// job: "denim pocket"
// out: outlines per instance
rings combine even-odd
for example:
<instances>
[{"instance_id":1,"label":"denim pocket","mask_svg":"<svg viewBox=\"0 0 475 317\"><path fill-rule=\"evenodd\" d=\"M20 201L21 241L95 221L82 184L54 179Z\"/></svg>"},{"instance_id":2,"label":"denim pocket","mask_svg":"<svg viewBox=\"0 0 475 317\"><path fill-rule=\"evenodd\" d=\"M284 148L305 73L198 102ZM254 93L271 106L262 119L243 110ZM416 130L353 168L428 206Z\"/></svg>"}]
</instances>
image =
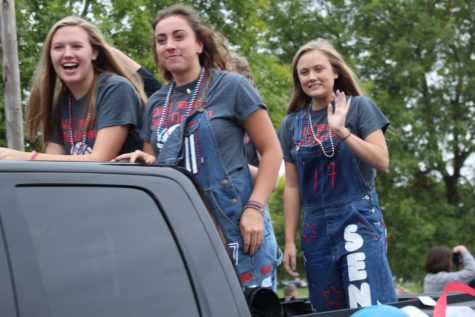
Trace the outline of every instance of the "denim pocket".
<instances>
[{"instance_id":1,"label":"denim pocket","mask_svg":"<svg viewBox=\"0 0 475 317\"><path fill-rule=\"evenodd\" d=\"M218 190L210 190L206 191L206 195L210 204L212 207L215 218L222 227L227 226L228 224L232 226L235 230L239 230L239 220L241 216L242 212L242 204L234 188L235 187L230 184L226 185L222 185ZM223 227L223 231L226 229Z\"/></svg>"},{"instance_id":2,"label":"denim pocket","mask_svg":"<svg viewBox=\"0 0 475 317\"><path fill-rule=\"evenodd\" d=\"M355 218L364 226L363 231L359 230L357 231L365 233L373 238L379 237L378 238L384 235L384 224L382 216L378 206L374 204L367 194L366 196L361 199L356 201L351 204L351 209Z\"/></svg>"}]
</instances>

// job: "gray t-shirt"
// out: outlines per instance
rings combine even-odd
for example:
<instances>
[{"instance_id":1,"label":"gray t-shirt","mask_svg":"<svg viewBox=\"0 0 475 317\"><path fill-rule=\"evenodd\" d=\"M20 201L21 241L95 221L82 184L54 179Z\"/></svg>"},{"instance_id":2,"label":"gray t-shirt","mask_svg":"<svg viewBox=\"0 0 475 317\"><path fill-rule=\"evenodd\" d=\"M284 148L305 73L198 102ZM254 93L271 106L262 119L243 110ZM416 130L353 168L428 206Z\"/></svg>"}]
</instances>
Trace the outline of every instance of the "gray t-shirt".
<instances>
[{"instance_id":1,"label":"gray t-shirt","mask_svg":"<svg viewBox=\"0 0 475 317\"><path fill-rule=\"evenodd\" d=\"M73 142L76 149L80 149L82 154L90 154L93 148L98 130L110 126L119 126L130 125L128 135L119 153L127 153L143 148L143 142L139 135L141 126L142 114L142 109L140 100L133 87L128 80L123 77L108 72L104 72L99 75L96 93L96 117L94 123L85 135L83 130L87 120L87 95L79 100L75 100L71 94L72 126L72 130L70 126L69 105L70 94L68 92L64 94L60 104L60 121L61 125L60 130L56 129L48 136L48 142L51 142L63 145L67 154L72 154L71 147L70 134L73 134ZM86 145L82 144L85 136Z\"/></svg>"},{"instance_id":2,"label":"gray t-shirt","mask_svg":"<svg viewBox=\"0 0 475 317\"><path fill-rule=\"evenodd\" d=\"M213 71L211 83L207 81L208 76L206 76L199 94L195 107L201 107L205 108L217 141L217 145L226 170L230 174L241 169L247 162L244 152L244 131L242 124L251 114L261 108L266 108L258 93L252 85L245 77L238 74L221 71ZM141 136L145 142L150 142L157 156L160 150L156 147L157 140L157 131L161 118L163 108L169 86L167 85L151 96L145 109ZM175 88L171 97L171 107L168 114L167 128L171 128L182 121L187 107L189 96L195 85L195 81L188 84Z\"/></svg>"},{"instance_id":3,"label":"gray t-shirt","mask_svg":"<svg viewBox=\"0 0 475 317\"><path fill-rule=\"evenodd\" d=\"M441 293L444 289L446 285L451 282L458 282L466 284L475 279L475 259L468 250L462 253L463 259L463 269L459 271L453 272L440 272L436 274L429 273L425 276L424 281L424 293L430 294L434 294Z\"/></svg>"},{"instance_id":4,"label":"gray t-shirt","mask_svg":"<svg viewBox=\"0 0 475 317\"><path fill-rule=\"evenodd\" d=\"M389 122L380 110L367 97L361 96L356 96L351 98L351 105L347 115L345 126L354 134L363 139L372 133L380 129L384 132L389 124ZM281 124L279 131L279 138L283 152L285 161L290 163L297 164L296 153L296 148L293 139L297 111L285 116ZM312 121L316 136L322 140L328 132L327 108L316 111L311 111ZM357 158L358 165L365 183L370 188L374 188L374 179L377 171ZM307 128L303 130L302 140L305 145L318 145ZM307 115L304 115L303 128L308 127Z\"/></svg>"}]
</instances>

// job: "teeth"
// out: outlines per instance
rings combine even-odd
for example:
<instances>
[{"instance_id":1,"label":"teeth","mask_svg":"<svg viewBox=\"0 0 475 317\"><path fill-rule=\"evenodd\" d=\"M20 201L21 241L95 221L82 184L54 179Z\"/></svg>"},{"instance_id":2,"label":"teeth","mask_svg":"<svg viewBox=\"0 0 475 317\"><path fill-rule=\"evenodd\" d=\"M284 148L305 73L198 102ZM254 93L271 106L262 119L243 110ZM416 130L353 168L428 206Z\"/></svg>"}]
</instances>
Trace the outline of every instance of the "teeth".
<instances>
[{"instance_id":1,"label":"teeth","mask_svg":"<svg viewBox=\"0 0 475 317\"><path fill-rule=\"evenodd\" d=\"M62 65L65 67L74 67L78 65L74 63L73 63L67 63Z\"/></svg>"}]
</instances>

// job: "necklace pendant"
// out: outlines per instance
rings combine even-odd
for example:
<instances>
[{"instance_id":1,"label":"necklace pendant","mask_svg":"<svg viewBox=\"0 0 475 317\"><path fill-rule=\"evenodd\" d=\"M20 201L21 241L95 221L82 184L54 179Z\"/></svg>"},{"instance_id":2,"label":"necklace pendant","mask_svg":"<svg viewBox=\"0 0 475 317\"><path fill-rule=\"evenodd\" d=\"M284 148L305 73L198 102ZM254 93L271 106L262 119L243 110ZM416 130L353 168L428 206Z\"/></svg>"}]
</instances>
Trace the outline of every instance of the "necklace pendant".
<instances>
[{"instance_id":1,"label":"necklace pendant","mask_svg":"<svg viewBox=\"0 0 475 317\"><path fill-rule=\"evenodd\" d=\"M187 88L186 91L187 94L190 94L191 93L191 89L189 88Z\"/></svg>"}]
</instances>

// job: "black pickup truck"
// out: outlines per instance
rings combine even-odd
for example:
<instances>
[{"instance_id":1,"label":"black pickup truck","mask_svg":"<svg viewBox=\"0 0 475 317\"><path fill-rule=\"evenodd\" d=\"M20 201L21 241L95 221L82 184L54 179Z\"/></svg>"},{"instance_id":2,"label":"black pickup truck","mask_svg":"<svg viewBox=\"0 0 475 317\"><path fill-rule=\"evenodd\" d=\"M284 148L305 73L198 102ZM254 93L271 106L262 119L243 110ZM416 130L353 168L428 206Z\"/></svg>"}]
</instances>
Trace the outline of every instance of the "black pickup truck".
<instances>
[{"instance_id":1,"label":"black pickup truck","mask_svg":"<svg viewBox=\"0 0 475 317\"><path fill-rule=\"evenodd\" d=\"M251 316L250 311L225 249L194 184L181 172L168 168L91 163L33 162L0 162L0 317L82 316Z\"/></svg>"},{"instance_id":2,"label":"black pickup truck","mask_svg":"<svg viewBox=\"0 0 475 317\"><path fill-rule=\"evenodd\" d=\"M306 311L309 302L304 299L282 304L267 293L252 290L244 295L226 250L202 200L198 189L186 173L168 167L154 167L128 164L52 162L16 162L0 161L0 317L47 317L60 316L77 317L186 316L294 316ZM348 316L355 310L343 310L332 313L315 313L307 316Z\"/></svg>"}]
</instances>

